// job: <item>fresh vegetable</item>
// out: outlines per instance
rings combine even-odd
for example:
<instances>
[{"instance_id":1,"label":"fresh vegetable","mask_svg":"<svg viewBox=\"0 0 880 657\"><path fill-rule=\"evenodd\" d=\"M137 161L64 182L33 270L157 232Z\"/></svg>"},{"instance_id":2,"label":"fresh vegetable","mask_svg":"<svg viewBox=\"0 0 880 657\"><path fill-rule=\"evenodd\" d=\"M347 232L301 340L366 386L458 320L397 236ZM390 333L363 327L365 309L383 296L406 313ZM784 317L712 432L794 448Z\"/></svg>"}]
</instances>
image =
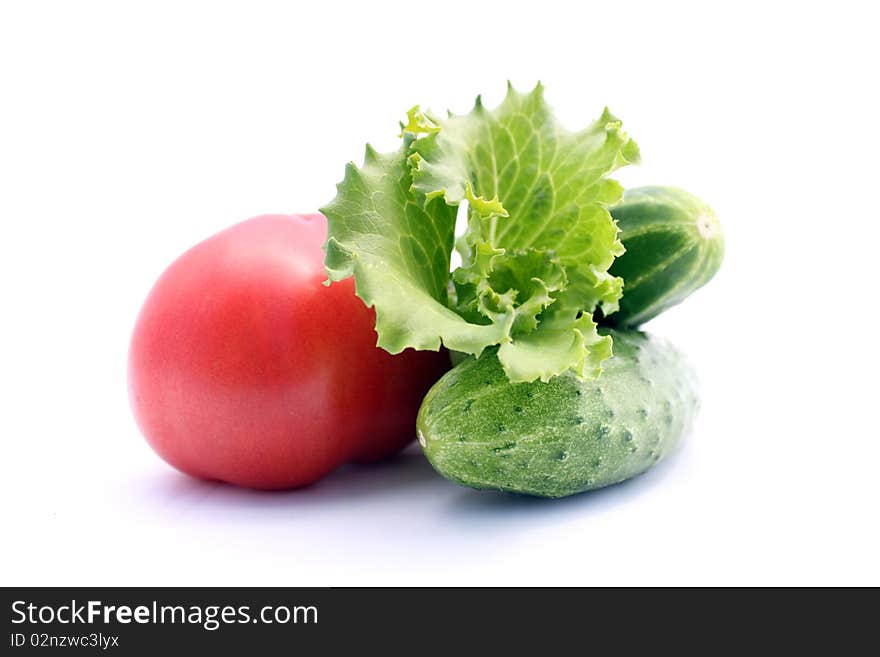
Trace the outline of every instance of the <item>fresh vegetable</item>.
<instances>
[{"instance_id":1,"label":"fresh vegetable","mask_svg":"<svg viewBox=\"0 0 880 657\"><path fill-rule=\"evenodd\" d=\"M612 337L599 334L591 314L599 307L607 315L616 310L624 281L607 271L623 248L608 208L621 200L622 187L607 175L640 157L637 146L621 129L621 122L605 109L600 118L579 133L562 129L544 100L541 85L525 95L510 88L501 106L489 112L478 99L470 114L441 117L412 108L402 129L402 146L394 153L380 154L368 146L362 168L349 163L335 199L322 210L329 220L326 265L330 280L355 279L358 297L376 310L379 345L395 354L409 347L424 350L447 348L476 356L498 344L497 359L510 381L546 380L568 371L585 378L596 377L612 351ZM457 205L467 202L468 228L456 243L463 265L450 274Z\"/></svg>"},{"instance_id":2,"label":"fresh vegetable","mask_svg":"<svg viewBox=\"0 0 880 657\"><path fill-rule=\"evenodd\" d=\"M555 119L539 86L525 94L511 88L495 110L485 110L479 97L469 114L440 117L413 107L401 127L401 148L382 155L368 145L362 167L350 163L324 215L264 216L239 224L194 247L169 267L149 295L134 330L129 359L130 396L137 421L151 445L167 462L192 475L258 488L286 488L310 484L346 461L379 459L399 451L417 432L423 451L439 473L468 486L556 497L601 487L638 475L668 454L689 427L697 407L693 377L682 357L671 347L640 333L599 327L599 322L622 328L636 326L684 299L715 275L724 253L720 227L710 207L679 189L653 187L624 192L609 175L639 158L639 149L608 110L581 132L566 131ZM458 212L465 209L467 228L455 236ZM461 266L450 272L453 248L461 254ZM449 349L458 365L437 381L449 367Z\"/></svg>"},{"instance_id":3,"label":"fresh vegetable","mask_svg":"<svg viewBox=\"0 0 880 657\"><path fill-rule=\"evenodd\" d=\"M682 356L672 346L636 331L612 331L615 351L598 380L580 380L570 372L547 382L510 384L494 351L486 351L479 359L467 358L441 378L427 394L418 416L418 437L423 451L438 473L458 483L475 488L494 489L547 497L559 497L606 486L639 475L670 453L690 427L698 405L694 375Z\"/></svg>"},{"instance_id":4,"label":"fresh vegetable","mask_svg":"<svg viewBox=\"0 0 880 657\"><path fill-rule=\"evenodd\" d=\"M446 353L406 351L395 357L375 346L374 315L355 295L353 280L325 285L322 245L327 233L323 215L260 216L221 232L189 250L166 270L150 293L139 316L132 339L129 360L130 399L137 421L149 443L164 460L190 475L272 490L310 484L346 461L379 459L394 453L415 437L415 417L423 394L448 366Z\"/></svg>"},{"instance_id":5,"label":"fresh vegetable","mask_svg":"<svg viewBox=\"0 0 880 657\"><path fill-rule=\"evenodd\" d=\"M625 281L618 311L600 319L602 323L624 327L638 326L684 300L690 294L707 283L719 270L723 258L724 246L720 224L713 210L698 198L683 190L669 187L643 187L626 191L622 202L610 211L621 229L620 238L627 251L613 262L609 272Z\"/></svg>"}]
</instances>

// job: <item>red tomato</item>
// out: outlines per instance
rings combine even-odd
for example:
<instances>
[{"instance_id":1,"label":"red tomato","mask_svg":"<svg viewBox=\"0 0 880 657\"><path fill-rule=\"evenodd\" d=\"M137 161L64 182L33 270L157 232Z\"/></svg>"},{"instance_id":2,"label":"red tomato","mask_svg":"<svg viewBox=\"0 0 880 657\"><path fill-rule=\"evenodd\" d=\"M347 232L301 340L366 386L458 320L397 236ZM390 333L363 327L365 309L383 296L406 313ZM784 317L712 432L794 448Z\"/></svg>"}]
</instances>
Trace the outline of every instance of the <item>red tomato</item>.
<instances>
[{"instance_id":1,"label":"red tomato","mask_svg":"<svg viewBox=\"0 0 880 657\"><path fill-rule=\"evenodd\" d=\"M310 484L349 460L377 460L395 453L414 438L416 414L424 394L448 367L447 353L406 351L393 356L375 346L374 312L355 296L352 278L324 287L323 248L327 222L321 214L260 216L231 227L188 250L164 272L148 296L135 326L129 354L129 386L131 403L140 428L154 450L171 465L191 475L260 489L282 489Z\"/></svg>"}]
</instances>

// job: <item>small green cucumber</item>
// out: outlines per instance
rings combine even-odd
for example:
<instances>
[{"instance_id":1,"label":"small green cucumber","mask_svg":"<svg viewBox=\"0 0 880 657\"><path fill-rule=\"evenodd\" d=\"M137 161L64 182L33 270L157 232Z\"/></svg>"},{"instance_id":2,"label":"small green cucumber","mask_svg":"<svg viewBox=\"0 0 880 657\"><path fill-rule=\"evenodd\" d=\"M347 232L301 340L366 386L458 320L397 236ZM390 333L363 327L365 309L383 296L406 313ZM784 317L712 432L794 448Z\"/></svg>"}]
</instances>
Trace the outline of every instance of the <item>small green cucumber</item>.
<instances>
[{"instance_id":1,"label":"small green cucumber","mask_svg":"<svg viewBox=\"0 0 880 657\"><path fill-rule=\"evenodd\" d=\"M546 497L560 497L610 485L638 475L669 454L691 425L698 406L695 377L682 355L671 346L639 331L607 331L614 337L614 354L597 380L580 381L570 373L553 378L550 382L509 383L494 351L462 361L435 384L424 399L416 422L421 448L435 469L448 479L473 488L492 489Z\"/></svg>"},{"instance_id":2,"label":"small green cucumber","mask_svg":"<svg viewBox=\"0 0 880 657\"><path fill-rule=\"evenodd\" d=\"M627 190L620 204L610 210L620 229L620 238L627 252L615 260L609 271L624 280L623 294L618 312L599 318L602 324L621 327L636 327L682 301L693 292L707 283L719 270L723 258L724 243L720 224L713 210L698 198L681 189L655 186Z\"/></svg>"}]
</instances>

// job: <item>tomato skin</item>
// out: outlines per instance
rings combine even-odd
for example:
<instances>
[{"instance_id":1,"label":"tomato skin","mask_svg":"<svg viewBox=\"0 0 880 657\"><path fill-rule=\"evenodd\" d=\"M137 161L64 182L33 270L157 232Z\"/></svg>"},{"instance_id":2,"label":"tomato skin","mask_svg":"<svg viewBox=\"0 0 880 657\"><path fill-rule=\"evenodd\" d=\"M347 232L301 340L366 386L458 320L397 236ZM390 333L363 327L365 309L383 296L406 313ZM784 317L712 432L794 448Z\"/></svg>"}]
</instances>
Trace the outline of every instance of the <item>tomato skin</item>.
<instances>
[{"instance_id":1,"label":"tomato skin","mask_svg":"<svg viewBox=\"0 0 880 657\"><path fill-rule=\"evenodd\" d=\"M168 267L151 290L136 322L129 353L129 393L135 417L150 446L167 462L190 475L261 489L281 489L309 485L349 460L376 460L395 454L415 437L415 417L424 394L449 366L447 353L406 351L393 356L375 346L374 312L355 296L352 278L325 286L322 246L326 236L326 219L320 214L301 215L263 215L238 224L193 247Z\"/></svg>"}]
</instances>

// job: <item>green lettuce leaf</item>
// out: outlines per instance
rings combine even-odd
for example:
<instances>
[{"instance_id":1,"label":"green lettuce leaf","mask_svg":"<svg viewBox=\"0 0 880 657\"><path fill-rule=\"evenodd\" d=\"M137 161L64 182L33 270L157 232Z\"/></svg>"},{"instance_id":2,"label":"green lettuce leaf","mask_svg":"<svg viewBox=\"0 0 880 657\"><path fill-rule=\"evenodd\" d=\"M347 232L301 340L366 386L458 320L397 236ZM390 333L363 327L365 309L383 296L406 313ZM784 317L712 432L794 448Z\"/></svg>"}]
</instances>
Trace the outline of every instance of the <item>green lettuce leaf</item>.
<instances>
[{"instance_id":1,"label":"green lettuce leaf","mask_svg":"<svg viewBox=\"0 0 880 657\"><path fill-rule=\"evenodd\" d=\"M610 265L624 251L608 208L620 200L622 188L607 175L638 157L638 148L621 129L620 121L605 110L599 119L580 132L568 132L553 118L540 85L525 95L510 88L504 101L493 111L486 110L479 99L470 114L438 118L413 107L401 127L402 145L398 151L382 156L368 147L363 167L349 164L335 199L322 210L330 225L325 261L330 281L355 275L357 294L377 312L378 345L395 354L405 348L438 349L442 344L453 350L479 355L487 346L500 345L498 356L511 381L547 380L570 369L583 378L599 376L602 362L611 355L611 337L598 335L591 313L600 305L606 316L616 309L623 282L607 273ZM454 233L457 205L468 203L467 230L456 241ZM449 273L453 245L462 255L462 266Z\"/></svg>"}]
</instances>

